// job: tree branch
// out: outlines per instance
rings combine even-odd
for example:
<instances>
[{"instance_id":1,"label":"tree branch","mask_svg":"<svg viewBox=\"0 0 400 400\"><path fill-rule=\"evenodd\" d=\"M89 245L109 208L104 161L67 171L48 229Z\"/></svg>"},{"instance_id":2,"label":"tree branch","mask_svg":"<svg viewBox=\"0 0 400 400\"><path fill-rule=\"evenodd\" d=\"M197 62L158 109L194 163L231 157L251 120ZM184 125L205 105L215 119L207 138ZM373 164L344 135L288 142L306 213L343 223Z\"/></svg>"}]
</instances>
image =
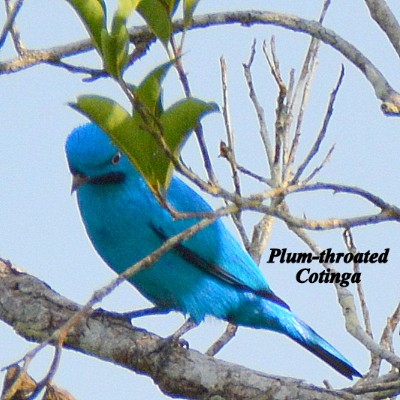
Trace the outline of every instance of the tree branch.
<instances>
[{"instance_id":1,"label":"tree branch","mask_svg":"<svg viewBox=\"0 0 400 400\"><path fill-rule=\"evenodd\" d=\"M386 0L364 0L370 12L371 16L380 27L384 31L400 58L400 25L395 16L385 1Z\"/></svg>"},{"instance_id":2,"label":"tree branch","mask_svg":"<svg viewBox=\"0 0 400 400\"><path fill-rule=\"evenodd\" d=\"M368 58L361 53L355 46L341 37L332 30L325 27L318 22L304 19L297 16L288 15L274 12L256 11L239 11L235 12L218 13L199 16L194 18L193 28L198 28L216 25L235 24L239 23L245 26L250 26L256 24L265 24L278 26L298 32L306 33L322 41L337 50L358 68L362 72L373 87L375 91L376 97L389 105L400 107L400 94L393 89L383 75ZM175 27L179 27L180 21L178 21Z\"/></svg>"},{"instance_id":3,"label":"tree branch","mask_svg":"<svg viewBox=\"0 0 400 400\"><path fill-rule=\"evenodd\" d=\"M279 26L291 30L308 34L324 42L338 51L358 68L362 72L373 87L377 98L383 102L382 109L389 114L400 114L400 94L393 89L378 68L353 45L341 37L332 30L325 27L318 22L304 19L297 16L288 15L281 13L262 11L238 11L209 14L193 17L193 22L189 29L196 29L219 25L238 24L249 26L258 24ZM45 50L26 50L23 55L15 59L0 63L0 73L12 73L41 63L56 62L63 58L78 54L92 49L92 44L90 40L86 40L56 47ZM133 27L128 31L133 42L154 42L154 36L147 27ZM176 33L181 32L185 29L184 21L180 19L174 23L174 29Z\"/></svg>"},{"instance_id":4,"label":"tree branch","mask_svg":"<svg viewBox=\"0 0 400 400\"><path fill-rule=\"evenodd\" d=\"M2 48L7 37L10 32L13 37L14 42L16 50L21 54L21 45L19 41L18 35L16 32L14 24L17 15L22 6L24 0L18 0L11 6L8 1L5 2L7 11L7 19L0 34L0 48Z\"/></svg>"},{"instance_id":5,"label":"tree branch","mask_svg":"<svg viewBox=\"0 0 400 400\"><path fill-rule=\"evenodd\" d=\"M133 327L129 320L120 315L97 309L85 320L79 322L65 338L65 347L117 364L134 372L147 375L168 395L207 399L217 395L234 400L252 398L277 400L291 398L302 400L333 400L342 399L351 400L359 398L345 390L329 390L309 385L300 380L283 377L273 376L250 370L241 366L215 359L195 351L178 346L172 342L147 331ZM80 310L81 306L61 296L40 280L25 273L18 272L5 262L0 261L0 319L12 326L19 335L31 341L43 342Z\"/></svg>"}]
</instances>

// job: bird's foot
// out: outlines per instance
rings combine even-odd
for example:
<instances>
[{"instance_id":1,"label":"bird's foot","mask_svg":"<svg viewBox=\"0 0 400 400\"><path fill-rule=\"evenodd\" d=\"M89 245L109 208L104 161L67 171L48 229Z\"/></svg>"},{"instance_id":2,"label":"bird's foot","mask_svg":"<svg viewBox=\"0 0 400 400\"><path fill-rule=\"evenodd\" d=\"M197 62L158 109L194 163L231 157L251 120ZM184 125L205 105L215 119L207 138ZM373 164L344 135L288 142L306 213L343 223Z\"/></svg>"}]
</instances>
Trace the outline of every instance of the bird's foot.
<instances>
[{"instance_id":1,"label":"bird's foot","mask_svg":"<svg viewBox=\"0 0 400 400\"><path fill-rule=\"evenodd\" d=\"M193 321L193 320L189 318L179 329L166 339L175 345L182 347L184 347L189 348L189 344L186 340L181 338L181 336L197 326L197 323Z\"/></svg>"}]
</instances>

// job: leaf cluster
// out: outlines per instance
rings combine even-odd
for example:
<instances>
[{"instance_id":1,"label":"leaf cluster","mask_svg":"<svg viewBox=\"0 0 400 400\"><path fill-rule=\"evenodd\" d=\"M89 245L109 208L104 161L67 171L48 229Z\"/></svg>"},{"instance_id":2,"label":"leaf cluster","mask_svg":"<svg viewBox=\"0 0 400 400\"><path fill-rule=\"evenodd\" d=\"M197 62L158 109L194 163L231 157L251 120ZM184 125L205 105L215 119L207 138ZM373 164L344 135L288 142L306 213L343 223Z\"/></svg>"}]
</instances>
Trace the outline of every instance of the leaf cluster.
<instances>
[{"instance_id":1,"label":"leaf cluster","mask_svg":"<svg viewBox=\"0 0 400 400\"><path fill-rule=\"evenodd\" d=\"M104 0L69 0L84 24L93 41L95 47L102 60L104 69L121 87L131 102L134 109L130 113L112 99L95 95L80 96L71 106L86 116L101 127L127 155L143 176L155 194L161 199L170 182L174 166L179 158L180 151L191 131L195 129L202 117L208 113L217 109L216 105L189 96L181 99L164 111L162 99L162 83L167 73L177 60L171 56L169 61L157 67L146 76L139 85L132 85L123 80L123 73L129 65L130 55L129 51L130 43L127 25L128 18L135 12L139 13L151 30L164 46L168 53L173 31L172 18L179 5L179 1L153 0L120 0L111 22L111 28L107 28L107 10ZM189 25L198 1L183 1L184 24Z\"/></svg>"}]
</instances>

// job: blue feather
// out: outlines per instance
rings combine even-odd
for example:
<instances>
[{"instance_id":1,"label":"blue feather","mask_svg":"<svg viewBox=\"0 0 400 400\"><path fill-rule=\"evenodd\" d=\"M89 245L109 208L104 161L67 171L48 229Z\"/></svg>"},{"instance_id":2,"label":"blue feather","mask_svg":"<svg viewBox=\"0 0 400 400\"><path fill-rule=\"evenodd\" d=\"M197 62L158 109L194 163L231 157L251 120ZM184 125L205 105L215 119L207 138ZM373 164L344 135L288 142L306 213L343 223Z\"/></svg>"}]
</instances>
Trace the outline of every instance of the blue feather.
<instances>
[{"instance_id":1,"label":"blue feather","mask_svg":"<svg viewBox=\"0 0 400 400\"><path fill-rule=\"evenodd\" d=\"M198 324L208 315L240 325L271 330L287 335L322 359L346 377L361 376L353 367L349 361L313 330L292 313L288 305L273 292L252 258L242 248L225 227L221 221L217 221L177 246L166 254L149 269L139 272L129 280L143 295L160 308L179 311L189 316ZM120 273L162 245L165 240L181 232L197 222L197 218L174 220L166 209L161 206L139 173L124 154L119 160L114 158L118 151L106 134L93 124L87 124L75 129L67 139L66 150L69 166L74 178L80 212L88 234L97 252L114 271ZM167 193L167 200L176 209L182 212L208 212L212 210L203 198L177 177L173 177Z\"/></svg>"}]
</instances>

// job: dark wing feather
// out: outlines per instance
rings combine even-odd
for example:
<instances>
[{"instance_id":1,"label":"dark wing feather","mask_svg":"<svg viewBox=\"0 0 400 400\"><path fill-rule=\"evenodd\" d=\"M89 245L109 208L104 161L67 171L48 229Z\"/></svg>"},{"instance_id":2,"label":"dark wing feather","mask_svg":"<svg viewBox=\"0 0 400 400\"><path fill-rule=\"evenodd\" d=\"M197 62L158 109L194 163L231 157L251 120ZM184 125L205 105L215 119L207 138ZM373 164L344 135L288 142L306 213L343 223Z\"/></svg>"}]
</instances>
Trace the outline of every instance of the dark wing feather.
<instances>
[{"instance_id":1,"label":"dark wing feather","mask_svg":"<svg viewBox=\"0 0 400 400\"><path fill-rule=\"evenodd\" d=\"M227 270L216 264L208 261L198 255L198 254L181 243L176 244L172 250L181 257L203 271L229 284L241 289L252 292L269 300L285 308L290 310L290 307L281 299L271 291L259 289L259 290L251 288L243 282L237 277L228 272ZM160 229L152 224L151 227L154 232L164 241L170 238Z\"/></svg>"}]
</instances>

